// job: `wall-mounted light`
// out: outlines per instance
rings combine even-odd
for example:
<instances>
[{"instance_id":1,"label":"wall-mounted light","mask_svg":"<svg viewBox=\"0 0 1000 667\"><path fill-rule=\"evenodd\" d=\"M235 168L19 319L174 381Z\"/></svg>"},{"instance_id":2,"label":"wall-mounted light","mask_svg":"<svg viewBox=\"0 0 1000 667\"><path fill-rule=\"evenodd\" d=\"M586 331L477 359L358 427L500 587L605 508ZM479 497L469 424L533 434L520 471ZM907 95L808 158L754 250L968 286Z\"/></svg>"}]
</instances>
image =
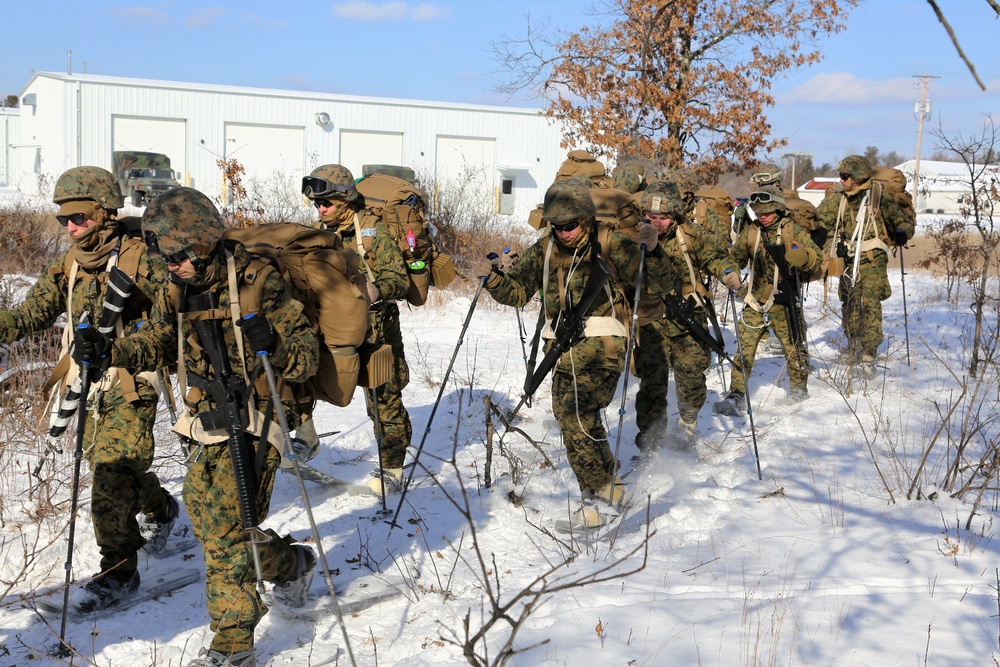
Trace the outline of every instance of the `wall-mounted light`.
<instances>
[{"instance_id":1,"label":"wall-mounted light","mask_svg":"<svg viewBox=\"0 0 1000 667\"><path fill-rule=\"evenodd\" d=\"M320 112L315 114L315 121L319 126L324 127L331 123L331 119L330 115L326 112Z\"/></svg>"}]
</instances>

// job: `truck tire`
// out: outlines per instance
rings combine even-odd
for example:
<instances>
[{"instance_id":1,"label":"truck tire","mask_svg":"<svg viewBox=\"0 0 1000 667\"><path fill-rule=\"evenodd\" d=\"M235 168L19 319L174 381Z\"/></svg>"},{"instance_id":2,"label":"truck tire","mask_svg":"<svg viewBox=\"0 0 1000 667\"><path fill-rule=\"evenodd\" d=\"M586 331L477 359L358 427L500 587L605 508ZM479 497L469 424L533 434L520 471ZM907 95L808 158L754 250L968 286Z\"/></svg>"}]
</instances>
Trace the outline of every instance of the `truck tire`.
<instances>
[{"instance_id":1,"label":"truck tire","mask_svg":"<svg viewBox=\"0 0 1000 667\"><path fill-rule=\"evenodd\" d=\"M136 207L140 207L143 205L144 195L143 191L137 191L133 190L131 196L131 201L132 205Z\"/></svg>"}]
</instances>

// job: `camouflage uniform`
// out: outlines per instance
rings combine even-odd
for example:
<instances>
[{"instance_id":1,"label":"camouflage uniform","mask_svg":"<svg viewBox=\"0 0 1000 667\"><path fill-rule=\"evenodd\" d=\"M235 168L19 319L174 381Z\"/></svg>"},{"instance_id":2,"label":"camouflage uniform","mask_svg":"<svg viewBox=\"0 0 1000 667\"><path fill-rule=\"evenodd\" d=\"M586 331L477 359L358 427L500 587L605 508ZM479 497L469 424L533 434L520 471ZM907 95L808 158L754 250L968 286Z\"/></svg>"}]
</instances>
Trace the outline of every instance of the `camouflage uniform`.
<instances>
[{"instance_id":1,"label":"camouflage uniform","mask_svg":"<svg viewBox=\"0 0 1000 667\"><path fill-rule=\"evenodd\" d=\"M256 574L250 545L241 520L235 477L226 441L204 444L191 441L190 448L194 460L184 480L184 498L197 539L202 543L206 573L206 599L214 634L211 649L229 654L251 649L254 642L254 629L267 611L256 589ZM222 222L209 199L189 188L178 188L156 198L143 215L143 232L155 234L161 250L168 254L185 247L201 256L205 264L195 280L186 285L173 286L169 298L165 296L155 307L155 316L166 322L177 322L175 302L186 303L188 294L211 292L218 297L218 311L229 312L231 295L224 255L209 241L221 238ZM269 361L287 383L303 383L317 371L319 351L317 334L278 271L267 272L263 288L247 285L253 274L247 274L252 258L239 243L226 241L224 246L235 266L241 302L246 302L248 290L260 290L260 313L273 326L279 341ZM113 361L137 368L155 368L175 361L177 338L166 345L148 336L144 326L138 333L114 342ZM289 538L281 538L272 530L266 530L269 540L259 545L263 580L286 583L299 575L299 557ZM249 436L250 457L258 467L254 485L258 515L262 522L268 513L275 472L281 459L278 450L268 444L261 453L259 439ZM186 371L208 379L215 376L189 317L183 318L184 362ZM241 360L233 322L227 315L222 322L224 341L233 374L241 377L244 366L250 374L260 361L247 344ZM217 407L212 398L193 388L186 394L185 405L194 417ZM262 412L268 409L265 378L258 378L250 403ZM293 405L285 404L287 416L294 428L298 414ZM205 243L185 243L184 237L205 238ZM175 228L182 219L184 238Z\"/></svg>"},{"instance_id":2,"label":"camouflage uniform","mask_svg":"<svg viewBox=\"0 0 1000 667\"><path fill-rule=\"evenodd\" d=\"M689 424L694 424L707 396L705 373L711 362L711 349L682 323L665 315L662 297L640 300L640 322L648 321L641 327L635 350L635 371L641 381L636 398L636 418L639 429L635 442L641 451L654 450L658 445L665 429L669 373L673 367L680 419ZM671 293L693 298L696 287L702 300L712 300L701 279L702 273L714 274L721 280L727 272L738 272L739 268L728 253L728 243L696 226L687 224L677 188L668 182L659 182L649 187L641 200L644 211L652 210L675 215L673 226L660 233L660 245L677 280ZM702 304L695 309L695 318L707 328L707 311ZM681 234L691 264L689 268L681 242Z\"/></svg>"},{"instance_id":3,"label":"camouflage uniform","mask_svg":"<svg viewBox=\"0 0 1000 667\"><path fill-rule=\"evenodd\" d=\"M729 251L738 266L750 264L752 279L741 316L738 322L739 354L735 355L731 384L731 392L746 393L746 377L752 370L758 344L770 329L782 345L786 359L791 389L804 393L807 385L808 371L805 358L795 346L787 318L787 307L771 299L776 296L781 299L779 288L774 286L777 279L782 288L780 277L776 279L777 265L764 245L779 244L787 249L796 247L805 251L808 259L805 266L800 269L801 273L808 274L818 269L821 263L820 249L812 242L810 235L785 214L783 199L780 204L778 220L765 227L759 222L746 226ZM753 205L759 216L775 209L759 205ZM777 195L777 190L767 191Z\"/></svg>"},{"instance_id":4,"label":"camouflage uniform","mask_svg":"<svg viewBox=\"0 0 1000 667\"><path fill-rule=\"evenodd\" d=\"M843 241L847 246L846 269L840 279L839 294L842 304L843 327L848 340L847 352L854 359L867 357L866 361L874 360L883 338L881 302L892 294L887 274L888 252L893 234L898 230L904 232L907 238L912 237L915 230L914 221L905 215L899 205L889 193L884 191L874 212L867 208L873 188L871 164L862 156L848 156L838 166L840 173L853 175L862 184L851 192L844 192L842 187L838 187L824 198L817 210L819 222L830 232L824 250L824 257L835 256L838 242ZM858 230L858 213L863 205L869 212L862 230Z\"/></svg>"},{"instance_id":5,"label":"camouflage uniform","mask_svg":"<svg viewBox=\"0 0 1000 667\"><path fill-rule=\"evenodd\" d=\"M349 197L352 213L347 220L320 220L319 225L323 227L334 226L346 246L362 255L362 249L358 247L358 228L362 237L364 270L378 289L381 300L373 305L371 311L372 326L380 341L391 346L394 358L392 378L374 391L382 430L382 444L380 457L383 470L402 469L412 436L412 426L402 399L402 393L409 381L409 374L401 332L400 315L396 300L405 298L410 283L403 257L392 232L373 211L364 207L363 197ZM327 178L334 182L354 182L350 171L340 165L325 165L313 171L312 176ZM374 419L369 405L368 415ZM357 228L353 214L357 215Z\"/></svg>"},{"instance_id":6,"label":"camouflage uniform","mask_svg":"<svg viewBox=\"0 0 1000 667\"><path fill-rule=\"evenodd\" d=\"M137 570L137 551L145 545L136 517L140 511L164 523L169 519L168 493L161 487L155 474L149 471L154 456L153 426L156 414L157 392L147 380L111 367L100 382L93 382L84 435L84 451L93 473L91 514L95 535L101 555L101 572L114 569L115 578L125 579ZM166 266L148 256L141 240L127 237L114 215L123 202L116 182L108 171L94 167L82 167L69 170L57 181L55 201L61 204L61 216L90 206L96 226L86 238L73 239L74 245L45 267L19 307L0 313L0 342L9 343L52 326L67 309L67 297L72 288L70 326L81 321L81 314L87 313L92 323L98 321L106 294L109 275L107 265L114 250L138 263L135 285L121 315L121 326L127 332L145 321L151 303L165 289ZM149 320L144 324L151 337L169 338L169 326ZM88 198L91 190L102 188L117 191L117 198ZM79 267L71 287L70 272L75 261Z\"/></svg>"},{"instance_id":7,"label":"camouflage uniform","mask_svg":"<svg viewBox=\"0 0 1000 667\"><path fill-rule=\"evenodd\" d=\"M571 343L555 364L552 376L552 408L561 428L568 461L585 496L598 493L615 479L617 467L601 417L601 412L609 405L624 367L627 329L619 322L617 328L612 325L603 331L616 333L585 335ZM546 218L557 208L548 205L551 193L566 191L569 206L589 206L589 220L581 225L583 241L575 249L564 246L551 229L532 246L519 252L517 261L506 274L491 273L486 288L498 303L522 308L544 286L543 303L548 321L554 323L570 296L575 303L580 299L592 269L591 252L595 243L602 239L599 253L618 277L631 284L639 269L639 247L627 236L608 230L597 233L593 204L586 187L571 179L553 184L546 195ZM649 293L657 293L668 288L667 271L661 252L656 252L645 261L645 284ZM600 290L586 318L596 323L598 317L612 317L612 307L606 290ZM614 305L616 317L624 316L624 299L619 292ZM549 274L545 276L546 256L549 252ZM552 348L551 338L545 350Z\"/></svg>"}]
</instances>

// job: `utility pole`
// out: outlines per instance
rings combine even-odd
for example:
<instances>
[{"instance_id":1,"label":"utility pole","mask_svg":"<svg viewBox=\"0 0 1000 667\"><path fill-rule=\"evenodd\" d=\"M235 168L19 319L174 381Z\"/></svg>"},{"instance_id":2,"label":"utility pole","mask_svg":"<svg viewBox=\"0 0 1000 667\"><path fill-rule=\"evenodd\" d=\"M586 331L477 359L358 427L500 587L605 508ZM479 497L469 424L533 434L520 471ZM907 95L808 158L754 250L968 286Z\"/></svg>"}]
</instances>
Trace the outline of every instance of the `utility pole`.
<instances>
[{"instance_id":1,"label":"utility pole","mask_svg":"<svg viewBox=\"0 0 1000 667\"><path fill-rule=\"evenodd\" d=\"M796 184L796 162L797 158L811 158L814 154L810 152L788 152L781 156L784 160L786 158L791 159L792 165L790 183L790 189L795 190L797 189Z\"/></svg>"},{"instance_id":2,"label":"utility pole","mask_svg":"<svg viewBox=\"0 0 1000 667\"><path fill-rule=\"evenodd\" d=\"M936 79L941 77L929 75L925 73L924 75L912 75L921 80L921 93L920 100L914 104L914 114L918 121L918 132L915 161L913 177L913 191L912 196L915 209L919 211L918 190L918 181L920 162L922 136L924 119L930 116L931 108L931 102L927 97L927 91L930 79Z\"/></svg>"}]
</instances>

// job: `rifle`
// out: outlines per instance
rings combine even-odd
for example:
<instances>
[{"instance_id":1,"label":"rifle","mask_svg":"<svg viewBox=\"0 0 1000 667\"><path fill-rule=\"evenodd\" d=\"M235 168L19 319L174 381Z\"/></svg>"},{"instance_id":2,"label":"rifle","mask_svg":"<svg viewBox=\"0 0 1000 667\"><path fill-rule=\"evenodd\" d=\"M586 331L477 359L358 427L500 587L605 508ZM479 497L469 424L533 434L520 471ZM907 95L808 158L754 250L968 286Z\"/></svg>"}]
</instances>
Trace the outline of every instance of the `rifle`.
<instances>
[{"instance_id":1,"label":"rifle","mask_svg":"<svg viewBox=\"0 0 1000 667\"><path fill-rule=\"evenodd\" d=\"M802 300L800 271L796 268L790 266L785 258L785 247L780 244L766 244L765 248L777 265L781 279L778 286L779 293L774 302L785 306L787 310L787 318L792 341L799 359L800 364L804 364L803 352L804 338L801 326L802 321Z\"/></svg>"},{"instance_id":2,"label":"rifle","mask_svg":"<svg viewBox=\"0 0 1000 667\"><path fill-rule=\"evenodd\" d=\"M703 342L721 358L727 359L731 364L735 361L725 350L724 342L721 338L717 339L705 328L694 314L696 303L692 300L679 295L679 287L674 293L662 295L661 298L665 304L667 316L686 327L695 337Z\"/></svg>"},{"instance_id":3,"label":"rifle","mask_svg":"<svg viewBox=\"0 0 1000 667\"><path fill-rule=\"evenodd\" d=\"M258 586L262 586L263 579L258 544L269 539L259 528L256 490L258 481L245 428L248 421L247 401L249 389L240 377L232 372L220 318L190 319L215 376L210 380L189 371L190 383L211 397L216 407L197 416L206 430L224 429L228 436L228 450L234 473L242 526L252 546ZM187 312L210 311L218 308L218 297L211 292L188 297ZM262 447L266 440L266 432L261 437Z\"/></svg>"},{"instance_id":4,"label":"rifle","mask_svg":"<svg viewBox=\"0 0 1000 667\"><path fill-rule=\"evenodd\" d=\"M544 299L540 299L540 307L535 330L531 342L531 351L526 363L526 373L523 390L526 394L531 383L536 365L542 327L545 325L545 310ZM527 402L529 407L531 406L530 397Z\"/></svg>"},{"instance_id":5,"label":"rifle","mask_svg":"<svg viewBox=\"0 0 1000 667\"><path fill-rule=\"evenodd\" d=\"M567 294L567 308L560 313L555 330L555 337L548 351L539 363L525 385L524 392L519 402L506 420L509 425L520 409L535 392L555 365L562 353L571 347L584 332L587 312L591 307L598 294L603 290L610 276L610 270L605 262L598 256L591 261L591 271L578 303L574 305L571 294ZM542 308L544 312L544 294Z\"/></svg>"},{"instance_id":6,"label":"rifle","mask_svg":"<svg viewBox=\"0 0 1000 667\"><path fill-rule=\"evenodd\" d=\"M110 272L104 301L101 308L101 314L98 320L98 331L107 336L113 332L120 318L125 303L130 296L135 284L129 276L116 266ZM57 412L51 415L49 431L47 437L49 450L59 449L59 440L66 430L81 401L86 401L87 397L82 391L83 380L81 372L74 380L68 389ZM38 462L33 472L34 476L39 477L44 458ZM93 373L93 369L87 369L88 373Z\"/></svg>"}]
</instances>

